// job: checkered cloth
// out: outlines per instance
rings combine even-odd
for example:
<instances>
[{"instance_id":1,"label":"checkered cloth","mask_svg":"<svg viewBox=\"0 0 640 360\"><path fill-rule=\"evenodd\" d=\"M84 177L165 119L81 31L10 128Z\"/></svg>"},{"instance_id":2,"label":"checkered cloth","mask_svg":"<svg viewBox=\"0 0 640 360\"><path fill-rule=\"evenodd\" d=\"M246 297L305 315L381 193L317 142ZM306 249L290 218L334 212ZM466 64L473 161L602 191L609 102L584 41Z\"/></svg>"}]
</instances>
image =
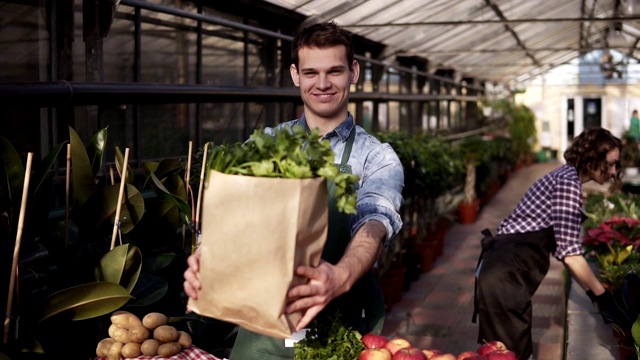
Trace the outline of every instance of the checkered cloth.
<instances>
[{"instance_id":1,"label":"checkered cloth","mask_svg":"<svg viewBox=\"0 0 640 360\"><path fill-rule=\"evenodd\" d=\"M171 357L167 358L163 358L159 356L141 356L132 359L138 359L142 360L151 359L159 359L182 360L222 360L214 356L197 347L192 345L190 348L183 350L177 354ZM94 360L106 360L106 358L97 358Z\"/></svg>"}]
</instances>

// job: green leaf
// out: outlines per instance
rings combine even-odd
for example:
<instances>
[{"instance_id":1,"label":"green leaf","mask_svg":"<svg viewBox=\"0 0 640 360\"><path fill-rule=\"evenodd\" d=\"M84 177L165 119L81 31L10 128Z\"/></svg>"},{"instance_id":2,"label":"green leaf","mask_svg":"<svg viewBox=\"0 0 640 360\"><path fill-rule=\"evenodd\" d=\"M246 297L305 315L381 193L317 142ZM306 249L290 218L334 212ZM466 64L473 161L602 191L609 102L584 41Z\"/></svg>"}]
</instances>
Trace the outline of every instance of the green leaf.
<instances>
[{"instance_id":1,"label":"green leaf","mask_svg":"<svg viewBox=\"0 0 640 360\"><path fill-rule=\"evenodd\" d=\"M45 299L42 307L43 311L38 320L38 323L57 315L63 314L67 316L69 320L80 320L98 317L113 312L122 306L132 297L126 289L120 285L109 282L96 282L81 285L65 289L52 294Z\"/></svg>"},{"instance_id":2,"label":"green leaf","mask_svg":"<svg viewBox=\"0 0 640 360\"><path fill-rule=\"evenodd\" d=\"M8 195L9 195L15 207L19 207L21 201L24 183L25 168L19 155L9 140L1 136L0 137L0 143L1 165L3 168L4 175L7 180L3 179L3 184L7 184L9 187Z\"/></svg>"},{"instance_id":3,"label":"green leaf","mask_svg":"<svg viewBox=\"0 0 640 360\"><path fill-rule=\"evenodd\" d=\"M96 193L97 187L87 152L83 143L78 135L73 128L69 127L71 150L72 155L71 159L72 167L73 191L73 197L75 202L78 206L82 206L90 198Z\"/></svg>"},{"instance_id":4,"label":"green leaf","mask_svg":"<svg viewBox=\"0 0 640 360\"><path fill-rule=\"evenodd\" d=\"M58 156L64 145L66 145L66 141L59 144L53 149L49 152L43 160L40 166L38 174L35 178L35 187L34 194L37 194L46 178L52 175L50 171L51 170Z\"/></svg>"},{"instance_id":5,"label":"green leaf","mask_svg":"<svg viewBox=\"0 0 640 360\"><path fill-rule=\"evenodd\" d=\"M155 275L147 274L142 273L131 294L136 298L127 306L138 307L147 306L156 302L163 298L168 290L168 283L163 279Z\"/></svg>"},{"instance_id":6,"label":"green leaf","mask_svg":"<svg viewBox=\"0 0 640 360\"><path fill-rule=\"evenodd\" d=\"M0 353L0 360L10 360L10 358L1 352Z\"/></svg>"},{"instance_id":7,"label":"green leaf","mask_svg":"<svg viewBox=\"0 0 640 360\"><path fill-rule=\"evenodd\" d=\"M130 293L135 285L141 272L142 264L142 255L138 247L132 244L126 244L117 246L102 257L95 271L96 281L106 281L118 284L125 287Z\"/></svg>"},{"instance_id":8,"label":"green leaf","mask_svg":"<svg viewBox=\"0 0 640 360\"><path fill-rule=\"evenodd\" d=\"M98 174L102 166L104 150L105 150L107 140L108 126L95 133L93 137L90 140L87 145L87 153L90 160L92 171L94 177Z\"/></svg>"},{"instance_id":9,"label":"green leaf","mask_svg":"<svg viewBox=\"0 0 640 360\"><path fill-rule=\"evenodd\" d=\"M98 191L90 198L82 208L82 212L83 219L86 223L96 228L103 224L108 220L113 224L117 207L120 185L119 184L109 186ZM120 231L125 234L132 230L142 217L144 213L144 198L136 188L132 185L127 184L124 193L124 197L120 215Z\"/></svg>"},{"instance_id":10,"label":"green leaf","mask_svg":"<svg viewBox=\"0 0 640 360\"><path fill-rule=\"evenodd\" d=\"M632 336L636 345L640 345L640 316L638 316L638 317L632 326L631 331Z\"/></svg>"},{"instance_id":11,"label":"green leaf","mask_svg":"<svg viewBox=\"0 0 640 360\"><path fill-rule=\"evenodd\" d=\"M175 205L186 218L187 225L191 220L191 208L184 199L186 196L186 191L184 186L176 186L172 187L181 195L177 195L169 191L160 180L156 177L155 173L151 173L150 176L155 186L160 190L159 195L164 200L163 206L161 209L161 214L167 214ZM178 183L183 183L178 176Z\"/></svg>"},{"instance_id":12,"label":"green leaf","mask_svg":"<svg viewBox=\"0 0 640 360\"><path fill-rule=\"evenodd\" d=\"M146 273L152 273L163 269L170 265L177 258L177 254L173 252L162 253L157 255L149 256L144 256L143 265L142 270Z\"/></svg>"}]
</instances>

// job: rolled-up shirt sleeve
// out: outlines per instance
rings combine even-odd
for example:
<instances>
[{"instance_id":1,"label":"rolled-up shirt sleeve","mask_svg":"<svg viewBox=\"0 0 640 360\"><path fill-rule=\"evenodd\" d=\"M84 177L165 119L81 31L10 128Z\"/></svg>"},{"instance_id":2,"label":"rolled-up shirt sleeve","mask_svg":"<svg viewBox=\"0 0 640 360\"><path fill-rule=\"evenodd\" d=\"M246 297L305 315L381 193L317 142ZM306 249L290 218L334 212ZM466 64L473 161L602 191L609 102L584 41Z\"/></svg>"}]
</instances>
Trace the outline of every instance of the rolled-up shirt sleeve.
<instances>
[{"instance_id":1,"label":"rolled-up shirt sleeve","mask_svg":"<svg viewBox=\"0 0 640 360\"><path fill-rule=\"evenodd\" d=\"M551 201L552 212L551 212L553 228L557 246L554 256L561 261L565 256L577 255L581 255L584 251L580 235L582 198L580 186L576 186L574 181L562 177L558 179Z\"/></svg>"},{"instance_id":2,"label":"rolled-up shirt sleeve","mask_svg":"<svg viewBox=\"0 0 640 360\"><path fill-rule=\"evenodd\" d=\"M402 191L404 183L404 173L402 165L397 155L389 144L384 143L377 146L372 149L367 157L357 191L356 215L351 218L351 225L352 237L366 221L375 220L381 222L386 228L385 247L391 238L399 232L402 226L402 222L399 212L403 202Z\"/></svg>"}]
</instances>

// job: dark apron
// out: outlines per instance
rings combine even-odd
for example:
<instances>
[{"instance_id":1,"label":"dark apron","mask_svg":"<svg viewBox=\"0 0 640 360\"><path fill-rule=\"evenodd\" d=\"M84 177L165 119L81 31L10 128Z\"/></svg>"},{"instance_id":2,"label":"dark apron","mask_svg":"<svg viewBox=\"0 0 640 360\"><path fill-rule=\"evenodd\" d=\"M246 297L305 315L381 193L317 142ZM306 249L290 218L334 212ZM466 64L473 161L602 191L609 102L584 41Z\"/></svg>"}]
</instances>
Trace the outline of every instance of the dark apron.
<instances>
[{"instance_id":1,"label":"dark apron","mask_svg":"<svg viewBox=\"0 0 640 360\"><path fill-rule=\"evenodd\" d=\"M480 267L476 282L473 323L476 319L476 315L480 316L478 343L497 340L501 341L521 359L528 359L532 352L532 306L531 299L549 270L551 253L555 250L556 244L553 229L550 227L539 231L517 234L504 234L492 236L488 230L482 231L485 236L482 240L482 253L478 264Z\"/></svg>"},{"instance_id":2,"label":"dark apron","mask_svg":"<svg viewBox=\"0 0 640 360\"><path fill-rule=\"evenodd\" d=\"M317 321L330 321L338 309L343 322L347 325L363 334L370 332L381 333L385 314L383 294L377 278L371 270L353 285L350 291L333 300L316 318ZM234 360L269 360L294 359L294 347L284 347L284 340L270 337L259 334L240 328L230 358ZM335 194L335 185L332 181L327 183L329 199L328 204L329 223L327 240L322 255L323 260L335 265L342 257L351 239L349 223L349 215L337 210ZM356 131L354 125L347 140L341 162L338 166L341 173L351 173L351 168L347 163L351 153Z\"/></svg>"}]
</instances>

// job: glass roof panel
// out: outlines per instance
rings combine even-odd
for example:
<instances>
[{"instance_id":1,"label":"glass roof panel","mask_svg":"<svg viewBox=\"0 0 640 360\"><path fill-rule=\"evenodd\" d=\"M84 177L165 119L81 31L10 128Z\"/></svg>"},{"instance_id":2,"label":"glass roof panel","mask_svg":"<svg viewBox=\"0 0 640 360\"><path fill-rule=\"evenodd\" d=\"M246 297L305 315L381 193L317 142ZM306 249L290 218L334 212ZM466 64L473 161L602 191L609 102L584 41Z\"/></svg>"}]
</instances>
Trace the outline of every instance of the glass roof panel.
<instances>
[{"instance_id":1,"label":"glass roof panel","mask_svg":"<svg viewBox=\"0 0 640 360\"><path fill-rule=\"evenodd\" d=\"M527 77L534 71L545 71L576 58L582 53L604 48L607 29L613 26L613 21L626 15L617 8L618 0L565 0L561 1L541 0L516 1L512 0L462 0L454 2L447 0L265 0L272 3L308 16L314 16L308 21L335 20L350 31L387 46L382 56L387 57L398 54L419 56L429 60L431 72L438 66L446 67L471 76L497 82L508 82ZM640 41L640 21L631 18L622 22L623 35L626 41L622 52L633 57L640 56L640 50L636 50L634 44Z\"/></svg>"}]
</instances>

